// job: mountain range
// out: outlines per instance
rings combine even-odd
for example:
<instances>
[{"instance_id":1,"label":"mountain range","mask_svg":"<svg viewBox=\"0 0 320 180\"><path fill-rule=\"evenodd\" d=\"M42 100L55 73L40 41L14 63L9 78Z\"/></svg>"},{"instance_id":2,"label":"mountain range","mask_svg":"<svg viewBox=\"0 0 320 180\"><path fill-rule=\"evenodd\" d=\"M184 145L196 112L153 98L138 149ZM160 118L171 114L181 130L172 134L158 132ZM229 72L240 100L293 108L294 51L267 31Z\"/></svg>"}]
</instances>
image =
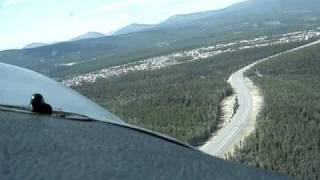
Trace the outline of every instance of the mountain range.
<instances>
[{"instance_id":1,"label":"mountain range","mask_svg":"<svg viewBox=\"0 0 320 180\"><path fill-rule=\"evenodd\" d=\"M113 35L118 35L132 33L142 31L153 28L154 27L156 27L156 25L150 24L141 24L133 23L135 24L131 24L120 29L113 33Z\"/></svg>"},{"instance_id":2,"label":"mountain range","mask_svg":"<svg viewBox=\"0 0 320 180\"><path fill-rule=\"evenodd\" d=\"M23 49L27 49L41 47L49 44L37 42L33 42L35 43L31 43L24 46Z\"/></svg>"},{"instance_id":3,"label":"mountain range","mask_svg":"<svg viewBox=\"0 0 320 180\"><path fill-rule=\"evenodd\" d=\"M220 10L210 11L181 15L172 16L165 21L156 25L133 24L120 29L111 36L106 36L100 33L88 33L75 39L81 39L81 41L68 41L30 49L14 50L4 51L0 52L0 61L11 64L22 66L45 74L54 77L61 77L78 73L84 73L99 69L113 65L117 65L173 52L185 49L207 46L213 44L230 41L275 34L308 29L315 29L320 27L320 13L319 8L320 0L309 0L307 3L303 0L248 0ZM75 66L61 67L57 64L71 63ZM92 37L89 39L84 39L83 37Z\"/></svg>"},{"instance_id":4,"label":"mountain range","mask_svg":"<svg viewBox=\"0 0 320 180\"><path fill-rule=\"evenodd\" d=\"M102 33L96 32L87 32L87 33L80 35L69 40L72 41L82 40L86 39L99 38L107 36L107 35Z\"/></svg>"},{"instance_id":5,"label":"mountain range","mask_svg":"<svg viewBox=\"0 0 320 180\"><path fill-rule=\"evenodd\" d=\"M88 32L84 34L80 35L70 39L70 40L67 41L75 41L89 39L98 38L115 35L120 35L125 34L142 31L150 28L155 27L155 25L141 24L134 23L136 24L131 24L119 29L119 30L105 34L98 32ZM35 43L31 43L24 46L23 49L27 49L40 47L48 45L50 45L49 43L33 42Z\"/></svg>"}]
</instances>

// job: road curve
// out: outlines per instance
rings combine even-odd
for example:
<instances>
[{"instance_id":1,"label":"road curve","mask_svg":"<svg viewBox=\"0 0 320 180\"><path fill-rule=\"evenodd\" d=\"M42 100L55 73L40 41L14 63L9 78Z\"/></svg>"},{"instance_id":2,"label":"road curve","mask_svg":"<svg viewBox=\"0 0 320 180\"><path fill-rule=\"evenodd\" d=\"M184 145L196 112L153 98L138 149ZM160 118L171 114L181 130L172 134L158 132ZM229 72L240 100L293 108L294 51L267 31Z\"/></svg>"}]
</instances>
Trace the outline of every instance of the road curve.
<instances>
[{"instance_id":1,"label":"road curve","mask_svg":"<svg viewBox=\"0 0 320 180\"><path fill-rule=\"evenodd\" d=\"M199 149L209 154L217 157L224 158L226 153L227 153L229 148L234 146L238 141L236 141L240 138L243 140L246 137L241 137L245 134L246 128L250 126L249 117L252 111L253 107L253 98L250 93L249 88L246 83L245 76L244 78L244 73L257 64L285 54L299 50L316 44L320 43L320 39L311 43L277 54L257 61L256 62L244 67L231 75L229 79L229 82L233 88L238 98L239 107L229 123L224 127L214 134L212 138L206 143L202 146Z\"/></svg>"}]
</instances>

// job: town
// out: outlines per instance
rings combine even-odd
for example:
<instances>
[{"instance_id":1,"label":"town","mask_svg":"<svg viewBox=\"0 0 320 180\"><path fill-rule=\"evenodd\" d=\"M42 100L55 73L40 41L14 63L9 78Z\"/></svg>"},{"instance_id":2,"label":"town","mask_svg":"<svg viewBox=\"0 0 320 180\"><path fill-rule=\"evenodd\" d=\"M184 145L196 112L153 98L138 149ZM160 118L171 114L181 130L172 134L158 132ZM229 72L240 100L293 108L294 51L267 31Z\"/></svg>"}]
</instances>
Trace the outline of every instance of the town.
<instances>
[{"instance_id":1,"label":"town","mask_svg":"<svg viewBox=\"0 0 320 180\"><path fill-rule=\"evenodd\" d=\"M257 38L246 40L241 40L228 43L224 44L219 44L207 47L204 47L191 50L174 53L168 55L150 58L139 61L121 65L109 67L101 70L88 73L81 75L77 75L62 81L62 85L63 84L69 87L75 87L81 85L85 83L93 83L100 79L104 79L121 76L129 73L139 71L154 70L174 65L202 60L207 58L216 56L220 54L227 53L249 49L269 46L276 45L286 44L294 42L302 42L314 39L320 37L320 32L318 30L310 30L294 32L279 35L271 36L265 36Z\"/></svg>"}]
</instances>

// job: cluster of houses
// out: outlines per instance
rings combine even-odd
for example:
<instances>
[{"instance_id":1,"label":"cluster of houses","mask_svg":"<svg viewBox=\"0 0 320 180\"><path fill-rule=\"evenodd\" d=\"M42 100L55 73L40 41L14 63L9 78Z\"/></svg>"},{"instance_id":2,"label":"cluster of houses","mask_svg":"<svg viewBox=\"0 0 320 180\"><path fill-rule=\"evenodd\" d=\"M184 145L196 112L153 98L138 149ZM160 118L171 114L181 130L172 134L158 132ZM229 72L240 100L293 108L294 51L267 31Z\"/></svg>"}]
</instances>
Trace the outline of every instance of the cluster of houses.
<instances>
[{"instance_id":1,"label":"cluster of houses","mask_svg":"<svg viewBox=\"0 0 320 180\"><path fill-rule=\"evenodd\" d=\"M104 69L88 73L81 75L74 76L68 79L62 81L62 84L72 87L78 86L84 83L93 83L100 79L105 79L119 76L127 74L131 72L151 70L155 70L174 65L185 63L192 62L216 56L220 54L233 52L247 49L277 45L286 44L296 42L301 42L306 41L320 37L320 32L313 30L309 30L305 31L301 31L278 35L270 36L265 36L251 39L247 40L241 40L223 44L218 44L207 47L205 47L189 50L174 53L162 56L149 58L139 61L121 65L109 67Z\"/></svg>"}]
</instances>

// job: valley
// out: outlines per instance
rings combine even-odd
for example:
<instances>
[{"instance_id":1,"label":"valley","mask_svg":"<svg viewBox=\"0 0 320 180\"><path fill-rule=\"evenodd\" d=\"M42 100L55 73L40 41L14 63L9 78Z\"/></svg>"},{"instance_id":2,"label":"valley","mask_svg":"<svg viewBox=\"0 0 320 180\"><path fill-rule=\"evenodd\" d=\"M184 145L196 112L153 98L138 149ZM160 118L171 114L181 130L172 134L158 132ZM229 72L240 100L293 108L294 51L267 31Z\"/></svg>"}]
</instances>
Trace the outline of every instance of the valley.
<instances>
[{"instance_id":1,"label":"valley","mask_svg":"<svg viewBox=\"0 0 320 180\"><path fill-rule=\"evenodd\" d=\"M166 135L196 147L211 155L251 166L265 169L304 179L319 179L320 146L319 73L320 46L314 44L320 40L320 0L247 0L233 5L224 9L171 16L157 24L130 24L113 33L104 34L93 31L62 42L52 44L32 43L23 48L0 51L0 62L29 69L50 77L65 86L75 90L109 111L127 124L140 127ZM229 113L225 114L223 105L229 106ZM259 97L256 102L249 90ZM227 99L233 100L228 104ZM239 102L235 106L232 102Z\"/></svg>"},{"instance_id":2,"label":"valley","mask_svg":"<svg viewBox=\"0 0 320 180\"><path fill-rule=\"evenodd\" d=\"M220 120L221 111L219 105L222 100L233 93L231 86L226 82L231 73L246 65L251 64L257 60L303 45L309 41L300 41L290 43L242 50L229 53L223 53L219 55L192 62L173 65L154 70L135 71L119 76L115 76L107 78L99 78L92 82L88 82L72 87L77 91L93 100L113 113L117 115L126 122L172 136L176 138L196 146L202 145L218 127Z\"/></svg>"}]
</instances>

